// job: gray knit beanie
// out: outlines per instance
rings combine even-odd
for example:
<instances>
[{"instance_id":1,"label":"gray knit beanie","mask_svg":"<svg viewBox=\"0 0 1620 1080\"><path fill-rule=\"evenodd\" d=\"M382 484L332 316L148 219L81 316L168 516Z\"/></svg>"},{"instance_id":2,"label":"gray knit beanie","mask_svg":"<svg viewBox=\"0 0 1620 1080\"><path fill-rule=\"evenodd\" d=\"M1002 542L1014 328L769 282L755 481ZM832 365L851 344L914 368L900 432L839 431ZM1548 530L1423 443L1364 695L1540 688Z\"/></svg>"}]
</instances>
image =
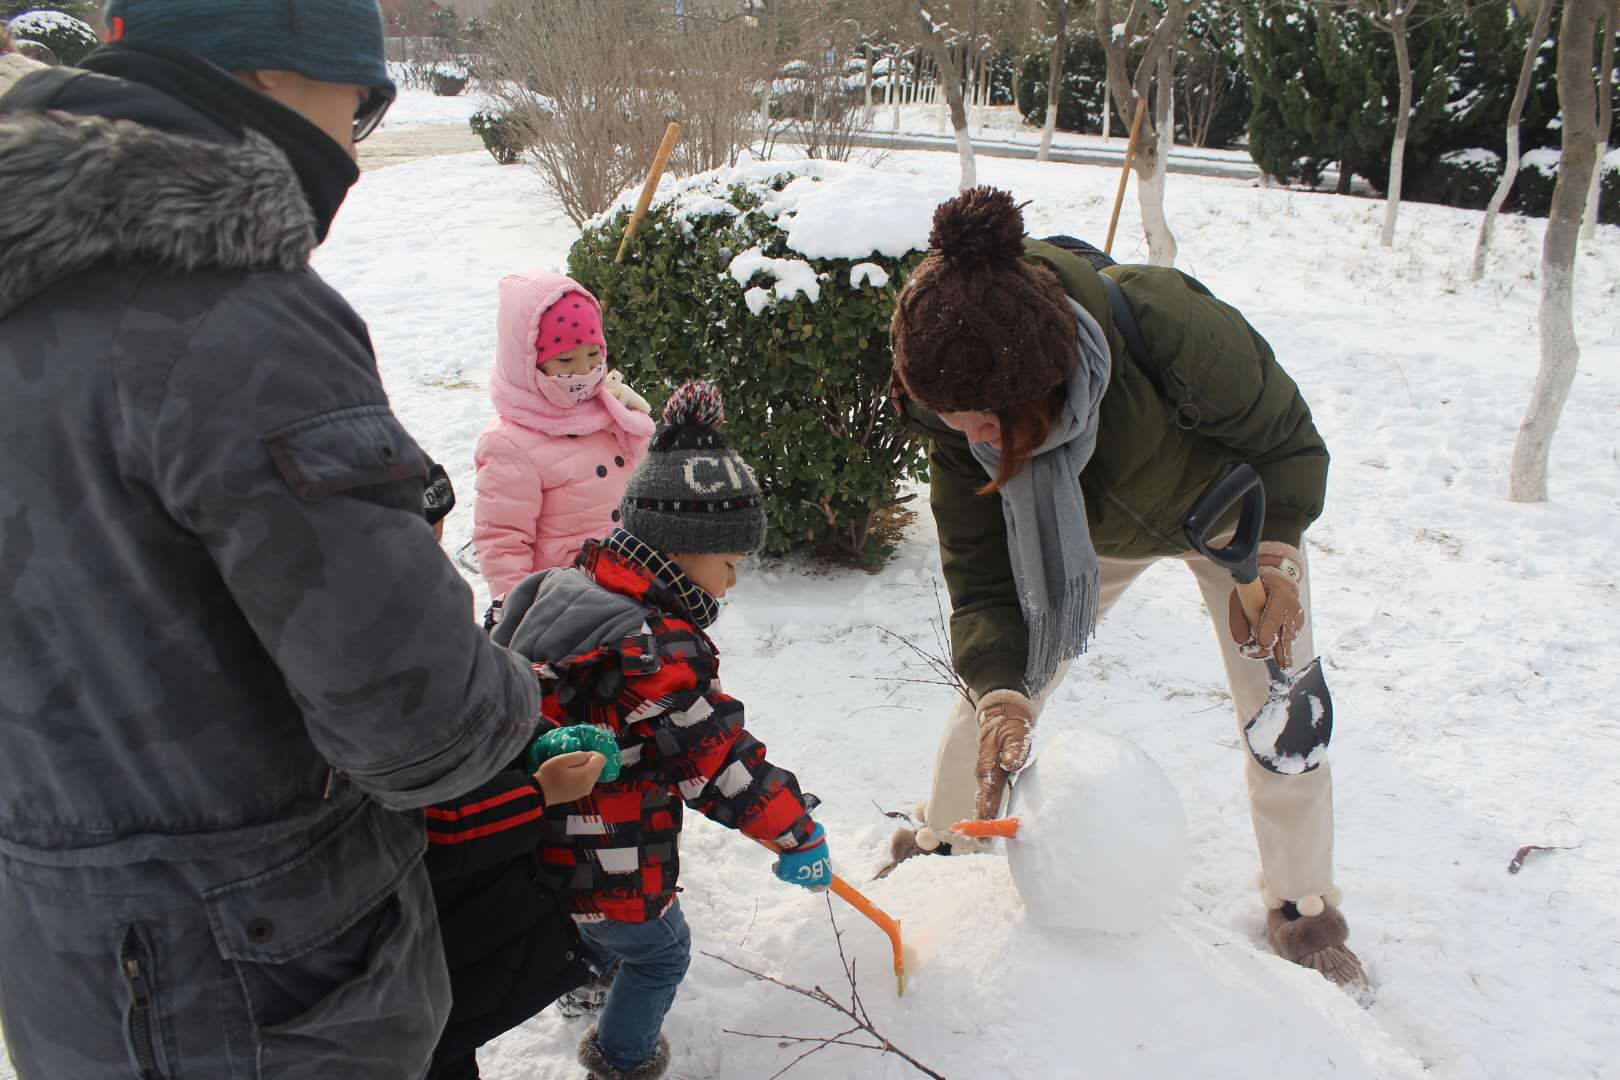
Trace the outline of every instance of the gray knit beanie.
<instances>
[{"instance_id":1,"label":"gray knit beanie","mask_svg":"<svg viewBox=\"0 0 1620 1080\"><path fill-rule=\"evenodd\" d=\"M655 434L648 455L630 479L621 508L624 528L647 544L667 554L751 553L763 544L765 533L764 501L751 469L730 446L719 430L725 417L719 390L709 382L691 382L673 393L664 409L664 421Z\"/></svg>"},{"instance_id":2,"label":"gray knit beanie","mask_svg":"<svg viewBox=\"0 0 1620 1080\"><path fill-rule=\"evenodd\" d=\"M187 51L231 72L269 69L294 71L316 81L380 88L393 86L386 67L383 19L377 0L107 0L104 13L110 40L133 44L150 43Z\"/></svg>"}]
</instances>

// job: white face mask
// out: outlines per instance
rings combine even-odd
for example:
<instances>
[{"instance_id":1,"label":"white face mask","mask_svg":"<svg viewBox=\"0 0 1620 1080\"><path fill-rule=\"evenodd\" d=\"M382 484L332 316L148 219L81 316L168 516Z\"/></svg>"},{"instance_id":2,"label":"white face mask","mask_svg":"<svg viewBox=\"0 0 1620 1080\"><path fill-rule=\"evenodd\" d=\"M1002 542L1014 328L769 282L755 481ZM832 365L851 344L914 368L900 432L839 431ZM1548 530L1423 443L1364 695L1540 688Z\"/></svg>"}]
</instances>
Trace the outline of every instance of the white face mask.
<instances>
[{"instance_id":1,"label":"white face mask","mask_svg":"<svg viewBox=\"0 0 1620 1080\"><path fill-rule=\"evenodd\" d=\"M562 397L577 406L596 394L606 375L605 363L599 363L587 373L543 376L557 392L556 396Z\"/></svg>"}]
</instances>

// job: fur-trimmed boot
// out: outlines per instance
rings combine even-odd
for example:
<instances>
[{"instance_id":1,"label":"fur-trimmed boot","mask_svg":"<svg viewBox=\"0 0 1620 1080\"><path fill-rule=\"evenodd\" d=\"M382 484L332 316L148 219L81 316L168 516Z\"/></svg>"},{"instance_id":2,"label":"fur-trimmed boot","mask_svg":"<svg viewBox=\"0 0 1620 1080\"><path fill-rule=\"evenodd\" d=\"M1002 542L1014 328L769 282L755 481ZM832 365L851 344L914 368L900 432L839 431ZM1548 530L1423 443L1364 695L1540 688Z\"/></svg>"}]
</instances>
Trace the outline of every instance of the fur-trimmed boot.
<instances>
[{"instance_id":1,"label":"fur-trimmed boot","mask_svg":"<svg viewBox=\"0 0 1620 1080\"><path fill-rule=\"evenodd\" d=\"M1353 988L1364 987L1368 984L1359 959L1347 946L1348 925L1338 907L1323 904L1318 914L1305 916L1294 902L1286 902L1278 908L1266 910L1266 939L1277 955L1298 965L1315 970L1337 985Z\"/></svg>"},{"instance_id":2,"label":"fur-trimmed boot","mask_svg":"<svg viewBox=\"0 0 1620 1080\"><path fill-rule=\"evenodd\" d=\"M589 1080L657 1080L665 1075L670 1063L670 1048L666 1038L660 1035L653 1056L645 1062L629 1070L618 1070L607 1062L596 1040L597 1029L593 1026L584 1036L579 1046L578 1061L586 1069Z\"/></svg>"}]
</instances>

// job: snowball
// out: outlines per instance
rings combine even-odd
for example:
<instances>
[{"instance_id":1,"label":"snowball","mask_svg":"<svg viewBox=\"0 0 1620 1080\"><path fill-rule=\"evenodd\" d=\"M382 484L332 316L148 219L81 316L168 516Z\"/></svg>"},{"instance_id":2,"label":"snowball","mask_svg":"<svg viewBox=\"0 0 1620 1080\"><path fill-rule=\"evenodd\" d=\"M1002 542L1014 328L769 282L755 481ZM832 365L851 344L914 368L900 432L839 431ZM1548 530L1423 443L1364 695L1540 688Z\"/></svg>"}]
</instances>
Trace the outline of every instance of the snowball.
<instances>
[{"instance_id":1,"label":"snowball","mask_svg":"<svg viewBox=\"0 0 1620 1080\"><path fill-rule=\"evenodd\" d=\"M1186 874L1189 859L1187 819L1177 793L1161 769L1131 740L1069 725L1059 730L1015 783L1010 813L1020 818L1019 834L1007 844L1010 871L1031 921L1053 927L1122 933L1139 931L1165 915ZM1062 720L1048 716L1042 722L1047 731Z\"/></svg>"}]
</instances>

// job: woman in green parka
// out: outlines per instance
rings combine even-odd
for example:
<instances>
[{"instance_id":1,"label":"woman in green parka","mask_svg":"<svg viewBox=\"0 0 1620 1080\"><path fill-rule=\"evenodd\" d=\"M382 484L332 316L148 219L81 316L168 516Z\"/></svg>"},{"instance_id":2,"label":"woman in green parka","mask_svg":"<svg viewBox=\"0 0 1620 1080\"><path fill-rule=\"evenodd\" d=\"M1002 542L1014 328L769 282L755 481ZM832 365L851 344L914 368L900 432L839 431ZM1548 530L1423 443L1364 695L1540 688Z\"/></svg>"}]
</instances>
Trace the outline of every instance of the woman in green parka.
<instances>
[{"instance_id":1,"label":"woman in green parka","mask_svg":"<svg viewBox=\"0 0 1620 1080\"><path fill-rule=\"evenodd\" d=\"M973 693L949 719L938 754L932 792L917 828L900 830L892 842L895 863L922 852L962 852L976 842L948 831L953 822L999 815L1009 775L1024 767L1040 709L1107 612L1142 572L1163 558L1187 565L1213 618L1240 727L1268 700L1265 659L1311 658L1308 569L1302 535L1322 509L1329 457L1297 387L1243 316L1187 275L1168 268L1111 266L1102 273L1068 249L1025 237L1021 211L1007 192L975 187L937 208L929 253L898 296L892 327L897 386L911 420L930 440L931 501L951 603L952 663ZM1332 790L1329 764L1290 777L1269 772L1243 754L1261 865L1268 940L1279 954L1342 983L1362 981L1332 876ZM1259 555L1266 608L1255 626L1243 613L1227 571L1188 549L1180 523L1203 490L1242 461L1264 478L1268 511ZM1105 274L1117 284L1139 335L1128 348L1124 324L1113 317Z\"/></svg>"}]
</instances>

